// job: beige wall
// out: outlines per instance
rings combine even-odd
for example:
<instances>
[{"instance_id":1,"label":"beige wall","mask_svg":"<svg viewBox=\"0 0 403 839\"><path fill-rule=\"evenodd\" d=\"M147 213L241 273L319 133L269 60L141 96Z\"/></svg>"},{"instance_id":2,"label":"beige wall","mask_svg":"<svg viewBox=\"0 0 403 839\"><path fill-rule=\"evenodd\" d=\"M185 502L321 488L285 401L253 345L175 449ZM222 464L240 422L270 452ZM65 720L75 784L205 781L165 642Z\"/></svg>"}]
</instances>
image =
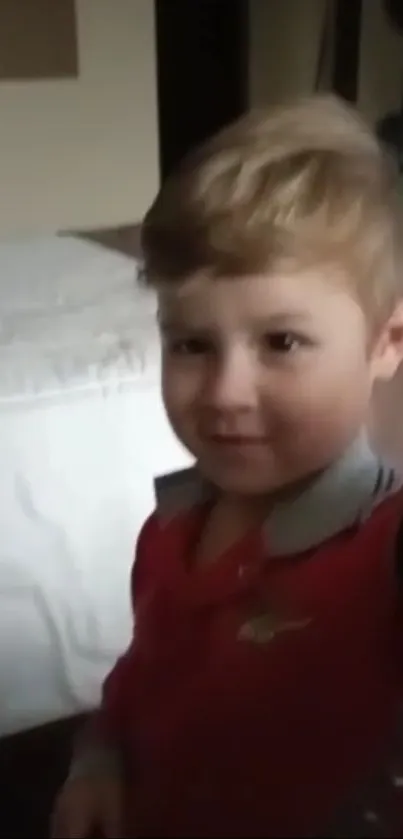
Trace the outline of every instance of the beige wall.
<instances>
[{"instance_id":1,"label":"beige wall","mask_svg":"<svg viewBox=\"0 0 403 839\"><path fill-rule=\"evenodd\" d=\"M77 0L79 34L80 80L0 84L0 235L72 228L87 228L135 221L143 214L158 185L158 163L153 0Z\"/></svg>"},{"instance_id":2,"label":"beige wall","mask_svg":"<svg viewBox=\"0 0 403 839\"><path fill-rule=\"evenodd\" d=\"M275 104L293 96L305 93L313 89L320 38L325 5L324 0L250 0L250 100L252 106L260 107Z\"/></svg>"},{"instance_id":3,"label":"beige wall","mask_svg":"<svg viewBox=\"0 0 403 839\"><path fill-rule=\"evenodd\" d=\"M324 0L250 0L251 55L250 62L250 92L252 106L270 105L293 96L310 92L313 88L324 13L326 4ZM392 30L381 8L381 0L363 0L363 9L359 85L359 104L362 110L371 120L399 105L400 88L403 83L403 38Z\"/></svg>"},{"instance_id":4,"label":"beige wall","mask_svg":"<svg viewBox=\"0 0 403 839\"><path fill-rule=\"evenodd\" d=\"M80 80L0 83L0 111L1 131L0 154L0 235L74 228L87 228L133 222L141 217L158 186L158 149L153 0L77 0L80 59ZM270 104L313 89L325 0L250 0L250 83L251 103L258 106ZM371 119L398 105L403 74L403 39L391 30L381 11L380 0L364 0L359 89L359 102L364 111Z\"/></svg>"}]
</instances>

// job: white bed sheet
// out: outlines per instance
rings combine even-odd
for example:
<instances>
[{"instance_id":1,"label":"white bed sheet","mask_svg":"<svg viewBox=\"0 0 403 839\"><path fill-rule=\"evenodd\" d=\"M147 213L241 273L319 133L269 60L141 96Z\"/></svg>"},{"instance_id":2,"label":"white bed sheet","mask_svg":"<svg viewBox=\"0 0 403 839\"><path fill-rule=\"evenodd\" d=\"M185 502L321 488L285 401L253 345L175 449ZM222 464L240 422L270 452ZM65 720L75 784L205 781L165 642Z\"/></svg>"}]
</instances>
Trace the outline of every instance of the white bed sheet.
<instances>
[{"instance_id":1,"label":"white bed sheet","mask_svg":"<svg viewBox=\"0 0 403 839\"><path fill-rule=\"evenodd\" d=\"M53 237L0 244L0 736L92 707L98 700L101 680L129 639L131 624L128 583L134 545L140 526L154 504L153 480L156 474L186 465L190 460L167 426L159 391L160 367L154 296L137 285L135 261L78 239Z\"/></svg>"}]
</instances>

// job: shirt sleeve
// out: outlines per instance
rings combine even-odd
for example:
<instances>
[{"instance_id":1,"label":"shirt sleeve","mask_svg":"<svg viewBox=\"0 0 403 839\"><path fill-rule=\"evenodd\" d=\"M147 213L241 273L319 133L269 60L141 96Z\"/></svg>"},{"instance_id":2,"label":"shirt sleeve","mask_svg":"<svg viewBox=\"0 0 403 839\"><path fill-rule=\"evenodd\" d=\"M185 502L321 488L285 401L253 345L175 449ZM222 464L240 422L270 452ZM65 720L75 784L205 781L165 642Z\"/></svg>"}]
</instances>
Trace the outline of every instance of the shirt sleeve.
<instances>
[{"instance_id":1,"label":"shirt sleeve","mask_svg":"<svg viewBox=\"0 0 403 839\"><path fill-rule=\"evenodd\" d=\"M133 614L133 627L131 640L124 654L119 658L103 684L100 707L92 716L80 734L75 746L73 759L70 770L70 777L108 771L119 772L121 767L121 744L124 740L125 722L127 715L127 706L129 695L129 681L132 677L132 657L135 640L135 620L136 594L142 581L146 545L155 526L155 515L153 514L144 524L137 542L135 558L131 574L131 598Z\"/></svg>"}]
</instances>

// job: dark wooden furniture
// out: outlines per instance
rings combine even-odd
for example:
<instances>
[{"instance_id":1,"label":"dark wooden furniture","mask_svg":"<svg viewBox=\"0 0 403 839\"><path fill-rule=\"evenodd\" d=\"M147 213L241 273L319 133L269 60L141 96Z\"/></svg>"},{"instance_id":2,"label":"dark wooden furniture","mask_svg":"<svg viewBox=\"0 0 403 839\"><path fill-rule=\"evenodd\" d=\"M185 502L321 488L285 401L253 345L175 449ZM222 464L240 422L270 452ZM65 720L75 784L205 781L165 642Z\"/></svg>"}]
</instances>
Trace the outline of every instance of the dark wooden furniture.
<instances>
[{"instance_id":1,"label":"dark wooden furniture","mask_svg":"<svg viewBox=\"0 0 403 839\"><path fill-rule=\"evenodd\" d=\"M85 723L85 716L79 716L53 723L0 740L0 839L43 839L49 836L49 819L56 793L65 777L70 757L73 740L78 730Z\"/></svg>"}]
</instances>

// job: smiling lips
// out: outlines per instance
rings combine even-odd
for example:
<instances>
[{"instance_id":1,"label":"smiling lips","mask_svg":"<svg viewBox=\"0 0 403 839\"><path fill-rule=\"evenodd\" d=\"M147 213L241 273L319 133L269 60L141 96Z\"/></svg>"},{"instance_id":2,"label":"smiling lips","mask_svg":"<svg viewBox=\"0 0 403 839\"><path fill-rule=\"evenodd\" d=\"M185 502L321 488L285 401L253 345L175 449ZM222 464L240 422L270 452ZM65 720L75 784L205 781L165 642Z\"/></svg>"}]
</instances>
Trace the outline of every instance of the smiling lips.
<instances>
[{"instance_id":1,"label":"smiling lips","mask_svg":"<svg viewBox=\"0 0 403 839\"><path fill-rule=\"evenodd\" d=\"M250 447L260 447L267 444L268 440L264 437L245 435L222 435L216 434L214 435L209 435L208 439L212 442L219 445L237 448Z\"/></svg>"}]
</instances>

